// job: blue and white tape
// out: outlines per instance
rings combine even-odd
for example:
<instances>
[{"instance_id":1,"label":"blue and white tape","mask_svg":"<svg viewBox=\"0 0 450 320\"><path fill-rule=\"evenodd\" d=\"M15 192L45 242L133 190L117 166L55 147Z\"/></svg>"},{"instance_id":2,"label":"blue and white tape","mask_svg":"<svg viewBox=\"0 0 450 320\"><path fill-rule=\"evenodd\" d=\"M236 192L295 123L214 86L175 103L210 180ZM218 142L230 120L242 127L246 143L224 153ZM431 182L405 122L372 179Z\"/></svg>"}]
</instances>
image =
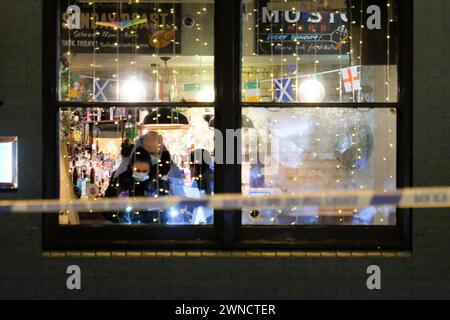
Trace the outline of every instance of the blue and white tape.
<instances>
[{"instance_id":1,"label":"blue and white tape","mask_svg":"<svg viewBox=\"0 0 450 320\"><path fill-rule=\"evenodd\" d=\"M288 194L257 196L246 196L239 194L225 194L195 198L172 197L142 198L127 198L76 200L67 201L55 200L30 200L0 201L0 213L46 213L70 211L87 212L101 212L135 210L154 210L200 206L223 210L230 209L281 209L294 207L300 208L355 209L371 206L391 205L401 208L427 208L450 207L450 187L434 187L432 188L419 188L401 189L392 191L352 190L316 192L297 194Z\"/></svg>"}]
</instances>

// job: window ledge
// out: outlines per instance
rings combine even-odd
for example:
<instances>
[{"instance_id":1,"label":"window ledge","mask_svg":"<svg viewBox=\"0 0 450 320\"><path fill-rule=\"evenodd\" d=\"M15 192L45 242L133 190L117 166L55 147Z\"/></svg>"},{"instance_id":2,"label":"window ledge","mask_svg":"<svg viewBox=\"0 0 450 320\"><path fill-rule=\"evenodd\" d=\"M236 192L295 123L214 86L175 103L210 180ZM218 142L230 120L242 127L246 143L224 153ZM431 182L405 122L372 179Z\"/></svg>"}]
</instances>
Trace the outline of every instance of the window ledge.
<instances>
[{"instance_id":1,"label":"window ledge","mask_svg":"<svg viewBox=\"0 0 450 320\"><path fill-rule=\"evenodd\" d=\"M76 257L77 258L199 258L204 257L233 258L376 258L380 257L385 258L412 258L412 251L260 251L256 250L246 251L195 251L189 250L187 251L46 251L42 253L43 257L52 258Z\"/></svg>"}]
</instances>

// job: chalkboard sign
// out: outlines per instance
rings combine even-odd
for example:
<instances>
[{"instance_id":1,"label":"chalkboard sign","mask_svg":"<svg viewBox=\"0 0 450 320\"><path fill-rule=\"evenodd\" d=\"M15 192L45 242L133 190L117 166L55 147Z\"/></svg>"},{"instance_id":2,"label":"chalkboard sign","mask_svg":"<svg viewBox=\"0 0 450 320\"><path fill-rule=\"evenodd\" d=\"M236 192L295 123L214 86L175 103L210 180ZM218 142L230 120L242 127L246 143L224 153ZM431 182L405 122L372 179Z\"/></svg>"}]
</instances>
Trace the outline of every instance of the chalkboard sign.
<instances>
[{"instance_id":1,"label":"chalkboard sign","mask_svg":"<svg viewBox=\"0 0 450 320\"><path fill-rule=\"evenodd\" d=\"M80 2L62 9L60 14L61 30L61 45L63 52L80 53L126 53L147 54L160 53L173 54L180 53L181 47L181 4L144 3L122 4L104 2L92 4L85 2Z\"/></svg>"}]
</instances>

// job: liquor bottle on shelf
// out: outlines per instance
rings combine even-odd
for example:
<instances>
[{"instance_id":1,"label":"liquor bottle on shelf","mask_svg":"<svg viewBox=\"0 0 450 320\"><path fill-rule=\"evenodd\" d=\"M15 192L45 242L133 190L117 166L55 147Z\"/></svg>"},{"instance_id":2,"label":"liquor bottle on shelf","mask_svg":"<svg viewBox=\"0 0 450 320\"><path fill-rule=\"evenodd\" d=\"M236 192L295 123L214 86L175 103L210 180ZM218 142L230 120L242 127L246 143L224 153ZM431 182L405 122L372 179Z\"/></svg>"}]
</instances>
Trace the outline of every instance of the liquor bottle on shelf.
<instances>
[{"instance_id":1,"label":"liquor bottle on shelf","mask_svg":"<svg viewBox=\"0 0 450 320\"><path fill-rule=\"evenodd\" d=\"M94 168L95 167L92 167L90 173L90 181L91 183L95 183L96 179L96 174Z\"/></svg>"},{"instance_id":2,"label":"liquor bottle on shelf","mask_svg":"<svg viewBox=\"0 0 450 320\"><path fill-rule=\"evenodd\" d=\"M72 171L72 181L73 185L76 185L78 180L79 174L78 176L78 171L76 166L73 166Z\"/></svg>"}]
</instances>

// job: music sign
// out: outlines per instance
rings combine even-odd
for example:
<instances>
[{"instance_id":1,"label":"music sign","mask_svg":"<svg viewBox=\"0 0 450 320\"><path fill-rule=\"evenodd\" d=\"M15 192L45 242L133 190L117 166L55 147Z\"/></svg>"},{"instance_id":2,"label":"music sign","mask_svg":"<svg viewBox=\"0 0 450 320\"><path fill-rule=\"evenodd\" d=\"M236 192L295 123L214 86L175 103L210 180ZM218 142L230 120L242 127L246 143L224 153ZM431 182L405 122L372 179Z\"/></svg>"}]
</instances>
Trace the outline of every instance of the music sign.
<instances>
[{"instance_id":1,"label":"music sign","mask_svg":"<svg viewBox=\"0 0 450 320\"><path fill-rule=\"evenodd\" d=\"M268 1L257 1L257 12L256 19L255 46L257 49L257 54L272 54L276 55L285 54L346 54L349 50L349 45L348 22L347 13L335 10L331 11L302 11L269 9L267 6Z\"/></svg>"}]
</instances>

